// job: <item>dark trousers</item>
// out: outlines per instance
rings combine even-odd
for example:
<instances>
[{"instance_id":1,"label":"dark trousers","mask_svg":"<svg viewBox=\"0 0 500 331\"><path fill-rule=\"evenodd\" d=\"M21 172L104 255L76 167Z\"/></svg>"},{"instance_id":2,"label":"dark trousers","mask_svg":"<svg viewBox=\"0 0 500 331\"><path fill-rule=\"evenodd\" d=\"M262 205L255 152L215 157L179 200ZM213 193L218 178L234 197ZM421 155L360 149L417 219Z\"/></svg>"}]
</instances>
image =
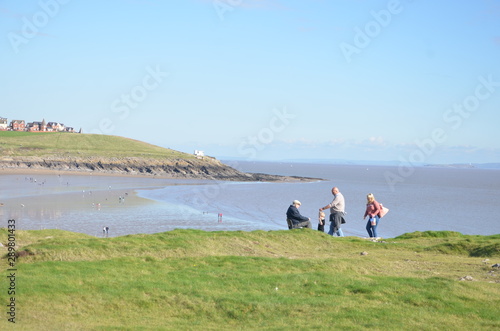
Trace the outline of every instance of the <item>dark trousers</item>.
<instances>
[{"instance_id":1,"label":"dark trousers","mask_svg":"<svg viewBox=\"0 0 500 331\"><path fill-rule=\"evenodd\" d=\"M318 221L318 231L320 231L324 232L324 229L325 221L323 218L322 223L324 224L320 224Z\"/></svg>"},{"instance_id":2,"label":"dark trousers","mask_svg":"<svg viewBox=\"0 0 500 331\"><path fill-rule=\"evenodd\" d=\"M312 223L309 221L304 221L302 222L296 223L295 222L294 227L300 227L312 229Z\"/></svg>"}]
</instances>

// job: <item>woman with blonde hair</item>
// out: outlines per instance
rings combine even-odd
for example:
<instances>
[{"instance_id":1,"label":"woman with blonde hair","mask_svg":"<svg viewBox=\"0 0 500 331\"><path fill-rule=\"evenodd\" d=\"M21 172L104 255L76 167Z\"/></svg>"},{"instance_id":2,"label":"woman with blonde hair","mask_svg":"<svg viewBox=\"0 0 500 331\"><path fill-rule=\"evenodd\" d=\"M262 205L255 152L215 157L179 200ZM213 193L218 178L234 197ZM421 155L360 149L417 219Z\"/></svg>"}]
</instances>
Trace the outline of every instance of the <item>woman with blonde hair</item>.
<instances>
[{"instance_id":1,"label":"woman with blonde hair","mask_svg":"<svg viewBox=\"0 0 500 331\"><path fill-rule=\"evenodd\" d=\"M363 219L369 216L368 223L367 221L366 229L370 238L378 238L377 231L377 227L379 223L380 219L379 214L382 209L379 203L375 199L374 195L371 193L367 195L367 201L366 210Z\"/></svg>"}]
</instances>

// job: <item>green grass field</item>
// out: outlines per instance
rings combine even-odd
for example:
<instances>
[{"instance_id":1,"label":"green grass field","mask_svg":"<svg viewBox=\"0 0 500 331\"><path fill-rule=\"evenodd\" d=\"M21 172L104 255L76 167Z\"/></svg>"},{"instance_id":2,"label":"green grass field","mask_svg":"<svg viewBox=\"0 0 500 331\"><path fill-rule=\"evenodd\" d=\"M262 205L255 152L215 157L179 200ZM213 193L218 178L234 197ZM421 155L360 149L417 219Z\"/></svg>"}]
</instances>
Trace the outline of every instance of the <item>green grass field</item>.
<instances>
[{"instance_id":1,"label":"green grass field","mask_svg":"<svg viewBox=\"0 0 500 331\"><path fill-rule=\"evenodd\" d=\"M179 159L186 158L193 158L192 155L161 147L135 140L116 136L93 134L84 134L61 132L28 132L0 131L0 154L4 157L27 156L52 156L77 157L131 157L154 158L154 159L165 158Z\"/></svg>"},{"instance_id":2,"label":"green grass field","mask_svg":"<svg viewBox=\"0 0 500 331\"><path fill-rule=\"evenodd\" d=\"M4 312L0 328L16 330L309 330L314 329L353 330L500 330L500 270L491 266L500 262L500 236L466 236L453 232L418 232L377 242L351 237L339 238L306 229L288 231L210 232L195 230L176 230L158 234L100 238L57 230L16 231L18 250L33 254L21 257L16 263L16 324L9 323ZM7 280L1 283L0 296L5 312L9 297ZM3 278L7 279L7 248L3 247ZM8 233L6 229L0 229L1 243L7 244ZM465 276L471 276L472 281L460 281Z\"/></svg>"}]
</instances>

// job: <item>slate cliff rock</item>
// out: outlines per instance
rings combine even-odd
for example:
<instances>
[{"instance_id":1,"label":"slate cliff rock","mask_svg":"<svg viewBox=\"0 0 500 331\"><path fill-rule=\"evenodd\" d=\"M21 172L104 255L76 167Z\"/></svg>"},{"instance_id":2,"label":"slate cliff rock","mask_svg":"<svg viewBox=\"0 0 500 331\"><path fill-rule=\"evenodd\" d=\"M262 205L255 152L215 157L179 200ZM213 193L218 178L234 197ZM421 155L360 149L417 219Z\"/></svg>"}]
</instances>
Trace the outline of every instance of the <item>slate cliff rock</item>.
<instances>
[{"instance_id":1,"label":"slate cliff rock","mask_svg":"<svg viewBox=\"0 0 500 331\"><path fill-rule=\"evenodd\" d=\"M261 174L244 173L226 165L215 159L208 157L201 159L159 159L132 157L124 157L120 158L114 157L109 158L101 157L76 157L54 156L42 157L24 156L22 157L4 157L0 159L0 169L52 170L57 171L94 172L105 174L138 175L145 175L158 176L172 178L182 178L205 179L239 181L309 181L318 179L293 176L284 176Z\"/></svg>"}]
</instances>

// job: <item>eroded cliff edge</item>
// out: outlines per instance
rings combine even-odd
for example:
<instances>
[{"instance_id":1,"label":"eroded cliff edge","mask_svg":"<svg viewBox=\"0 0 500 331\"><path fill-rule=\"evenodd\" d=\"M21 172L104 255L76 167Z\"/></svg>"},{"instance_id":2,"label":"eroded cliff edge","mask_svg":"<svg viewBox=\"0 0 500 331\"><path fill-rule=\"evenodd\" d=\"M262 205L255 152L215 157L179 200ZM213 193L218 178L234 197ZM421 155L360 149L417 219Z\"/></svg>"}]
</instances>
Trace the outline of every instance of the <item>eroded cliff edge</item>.
<instances>
[{"instance_id":1,"label":"eroded cliff edge","mask_svg":"<svg viewBox=\"0 0 500 331\"><path fill-rule=\"evenodd\" d=\"M29 156L20 156L16 157L0 157L0 169L7 170L11 169L28 171L33 170L64 171L69 171L77 173L87 173L94 172L99 174L156 176L170 178L203 179L238 181L310 181L321 180L316 178L293 176L284 176L256 173L245 173L226 165L215 159L208 157L201 159L194 158L190 159L158 159L134 157L81 157L49 156L45 157Z\"/></svg>"}]
</instances>

